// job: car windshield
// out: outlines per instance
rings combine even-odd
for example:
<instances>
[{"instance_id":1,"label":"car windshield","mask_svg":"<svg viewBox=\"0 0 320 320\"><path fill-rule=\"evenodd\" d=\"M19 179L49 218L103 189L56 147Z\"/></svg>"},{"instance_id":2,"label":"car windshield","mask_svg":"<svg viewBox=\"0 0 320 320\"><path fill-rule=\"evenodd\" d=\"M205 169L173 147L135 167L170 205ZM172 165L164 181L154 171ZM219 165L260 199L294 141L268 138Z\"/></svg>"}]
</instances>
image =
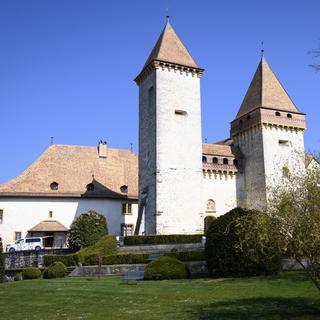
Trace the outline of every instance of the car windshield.
<instances>
[{"instance_id":1,"label":"car windshield","mask_svg":"<svg viewBox=\"0 0 320 320\"><path fill-rule=\"evenodd\" d=\"M15 242L17 244L18 244L22 243L24 239L20 239Z\"/></svg>"}]
</instances>

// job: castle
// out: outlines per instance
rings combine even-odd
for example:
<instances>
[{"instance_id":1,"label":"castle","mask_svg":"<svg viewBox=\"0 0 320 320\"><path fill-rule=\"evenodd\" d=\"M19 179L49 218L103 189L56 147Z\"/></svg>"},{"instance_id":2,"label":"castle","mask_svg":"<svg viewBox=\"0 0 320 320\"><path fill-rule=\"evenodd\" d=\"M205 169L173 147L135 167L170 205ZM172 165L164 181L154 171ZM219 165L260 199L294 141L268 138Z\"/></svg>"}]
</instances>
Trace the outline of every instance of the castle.
<instances>
[{"instance_id":1,"label":"castle","mask_svg":"<svg viewBox=\"0 0 320 320\"><path fill-rule=\"evenodd\" d=\"M110 234L125 235L136 233L153 234L203 233L207 217L221 215L235 207L262 208L266 205L271 187L280 183L292 172L302 173L315 162L314 158L305 155L303 134L306 127L305 114L299 111L263 57L259 64L242 103L231 124L229 138L213 144L202 144L201 125L200 82L204 71L194 60L168 21L144 66L135 80L139 88L139 158L128 150L110 149L102 140L97 147L52 145L25 171L18 177L0 186L0 235L6 244L26 235L43 235L52 237L48 246L64 246L66 238L66 231L74 219L84 211L95 210L105 215L108 221Z\"/></svg>"}]
</instances>

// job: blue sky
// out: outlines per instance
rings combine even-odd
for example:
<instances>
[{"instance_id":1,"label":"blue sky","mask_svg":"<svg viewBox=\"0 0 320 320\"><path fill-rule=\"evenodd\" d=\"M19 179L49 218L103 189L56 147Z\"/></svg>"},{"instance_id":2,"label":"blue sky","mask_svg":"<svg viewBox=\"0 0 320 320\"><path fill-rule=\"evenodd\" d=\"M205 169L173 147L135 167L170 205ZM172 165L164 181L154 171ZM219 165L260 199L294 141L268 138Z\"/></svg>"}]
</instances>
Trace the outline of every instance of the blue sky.
<instances>
[{"instance_id":1,"label":"blue sky","mask_svg":"<svg viewBox=\"0 0 320 320\"><path fill-rule=\"evenodd\" d=\"M129 149L131 141L137 153L138 135L138 89L133 80L142 67L165 24L166 8L168 8L172 25L199 65L206 69L202 81L202 119L203 137L211 143L229 136L229 123L235 116L260 59L261 41L264 41L267 60L300 110L307 113L306 150L320 150L319 124L320 114L320 74L307 67L313 60L307 51L319 47L320 30L319 25L320 1L230 0L219 1L171 0L146 1L114 0L0 0L0 116L1 122L0 155L0 184L18 175L34 161L50 145L50 137L54 136L54 142L61 144L96 145L100 139L106 139L110 147Z\"/></svg>"}]
</instances>

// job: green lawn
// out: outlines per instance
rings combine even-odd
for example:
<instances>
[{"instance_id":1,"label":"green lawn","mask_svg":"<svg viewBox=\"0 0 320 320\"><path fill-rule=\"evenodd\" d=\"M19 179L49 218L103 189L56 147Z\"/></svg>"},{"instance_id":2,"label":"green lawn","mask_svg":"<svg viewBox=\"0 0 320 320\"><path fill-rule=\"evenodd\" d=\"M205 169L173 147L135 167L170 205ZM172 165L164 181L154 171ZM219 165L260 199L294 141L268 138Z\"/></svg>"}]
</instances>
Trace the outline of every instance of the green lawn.
<instances>
[{"instance_id":1,"label":"green lawn","mask_svg":"<svg viewBox=\"0 0 320 320\"><path fill-rule=\"evenodd\" d=\"M302 272L285 273L277 277L263 277L240 279L204 279L165 281L142 281L135 285L121 284L121 277L87 278L71 278L48 280L33 280L0 284L0 319L12 320L35 319L39 320L62 319L164 319L253 319L320 319L320 295Z\"/></svg>"}]
</instances>

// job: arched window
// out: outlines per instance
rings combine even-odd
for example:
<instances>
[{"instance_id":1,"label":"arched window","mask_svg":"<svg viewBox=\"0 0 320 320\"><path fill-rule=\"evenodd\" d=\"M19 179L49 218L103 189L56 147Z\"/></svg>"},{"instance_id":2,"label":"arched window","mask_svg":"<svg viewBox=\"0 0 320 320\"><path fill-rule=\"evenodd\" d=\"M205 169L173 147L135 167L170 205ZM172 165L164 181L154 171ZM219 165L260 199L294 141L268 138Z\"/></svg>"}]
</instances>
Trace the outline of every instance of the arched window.
<instances>
[{"instance_id":1,"label":"arched window","mask_svg":"<svg viewBox=\"0 0 320 320\"><path fill-rule=\"evenodd\" d=\"M216 205L214 200L210 199L208 201L207 199L207 204L206 211L209 212L216 212Z\"/></svg>"},{"instance_id":2,"label":"arched window","mask_svg":"<svg viewBox=\"0 0 320 320\"><path fill-rule=\"evenodd\" d=\"M280 112L276 111L278 112L275 112L276 117L277 116L281 116Z\"/></svg>"},{"instance_id":3,"label":"arched window","mask_svg":"<svg viewBox=\"0 0 320 320\"><path fill-rule=\"evenodd\" d=\"M227 165L229 163L227 158L223 158L223 164Z\"/></svg>"},{"instance_id":4,"label":"arched window","mask_svg":"<svg viewBox=\"0 0 320 320\"><path fill-rule=\"evenodd\" d=\"M287 116L287 118L292 118L292 114L288 113Z\"/></svg>"},{"instance_id":5,"label":"arched window","mask_svg":"<svg viewBox=\"0 0 320 320\"><path fill-rule=\"evenodd\" d=\"M89 183L86 187L87 191L94 191L94 184L93 183Z\"/></svg>"},{"instance_id":6,"label":"arched window","mask_svg":"<svg viewBox=\"0 0 320 320\"><path fill-rule=\"evenodd\" d=\"M217 164L218 162L218 158L217 157L213 157L212 159L212 163Z\"/></svg>"},{"instance_id":7,"label":"arched window","mask_svg":"<svg viewBox=\"0 0 320 320\"><path fill-rule=\"evenodd\" d=\"M202 158L202 162L205 163L207 163L207 157L203 156Z\"/></svg>"},{"instance_id":8,"label":"arched window","mask_svg":"<svg viewBox=\"0 0 320 320\"><path fill-rule=\"evenodd\" d=\"M127 185L123 185L120 187L120 191L123 193L127 193L128 191L128 186Z\"/></svg>"},{"instance_id":9,"label":"arched window","mask_svg":"<svg viewBox=\"0 0 320 320\"><path fill-rule=\"evenodd\" d=\"M52 182L50 185L51 190L58 190L59 186L60 185L56 182Z\"/></svg>"},{"instance_id":10,"label":"arched window","mask_svg":"<svg viewBox=\"0 0 320 320\"><path fill-rule=\"evenodd\" d=\"M239 160L235 159L234 158L233 163L236 167L238 165L238 161Z\"/></svg>"}]
</instances>

